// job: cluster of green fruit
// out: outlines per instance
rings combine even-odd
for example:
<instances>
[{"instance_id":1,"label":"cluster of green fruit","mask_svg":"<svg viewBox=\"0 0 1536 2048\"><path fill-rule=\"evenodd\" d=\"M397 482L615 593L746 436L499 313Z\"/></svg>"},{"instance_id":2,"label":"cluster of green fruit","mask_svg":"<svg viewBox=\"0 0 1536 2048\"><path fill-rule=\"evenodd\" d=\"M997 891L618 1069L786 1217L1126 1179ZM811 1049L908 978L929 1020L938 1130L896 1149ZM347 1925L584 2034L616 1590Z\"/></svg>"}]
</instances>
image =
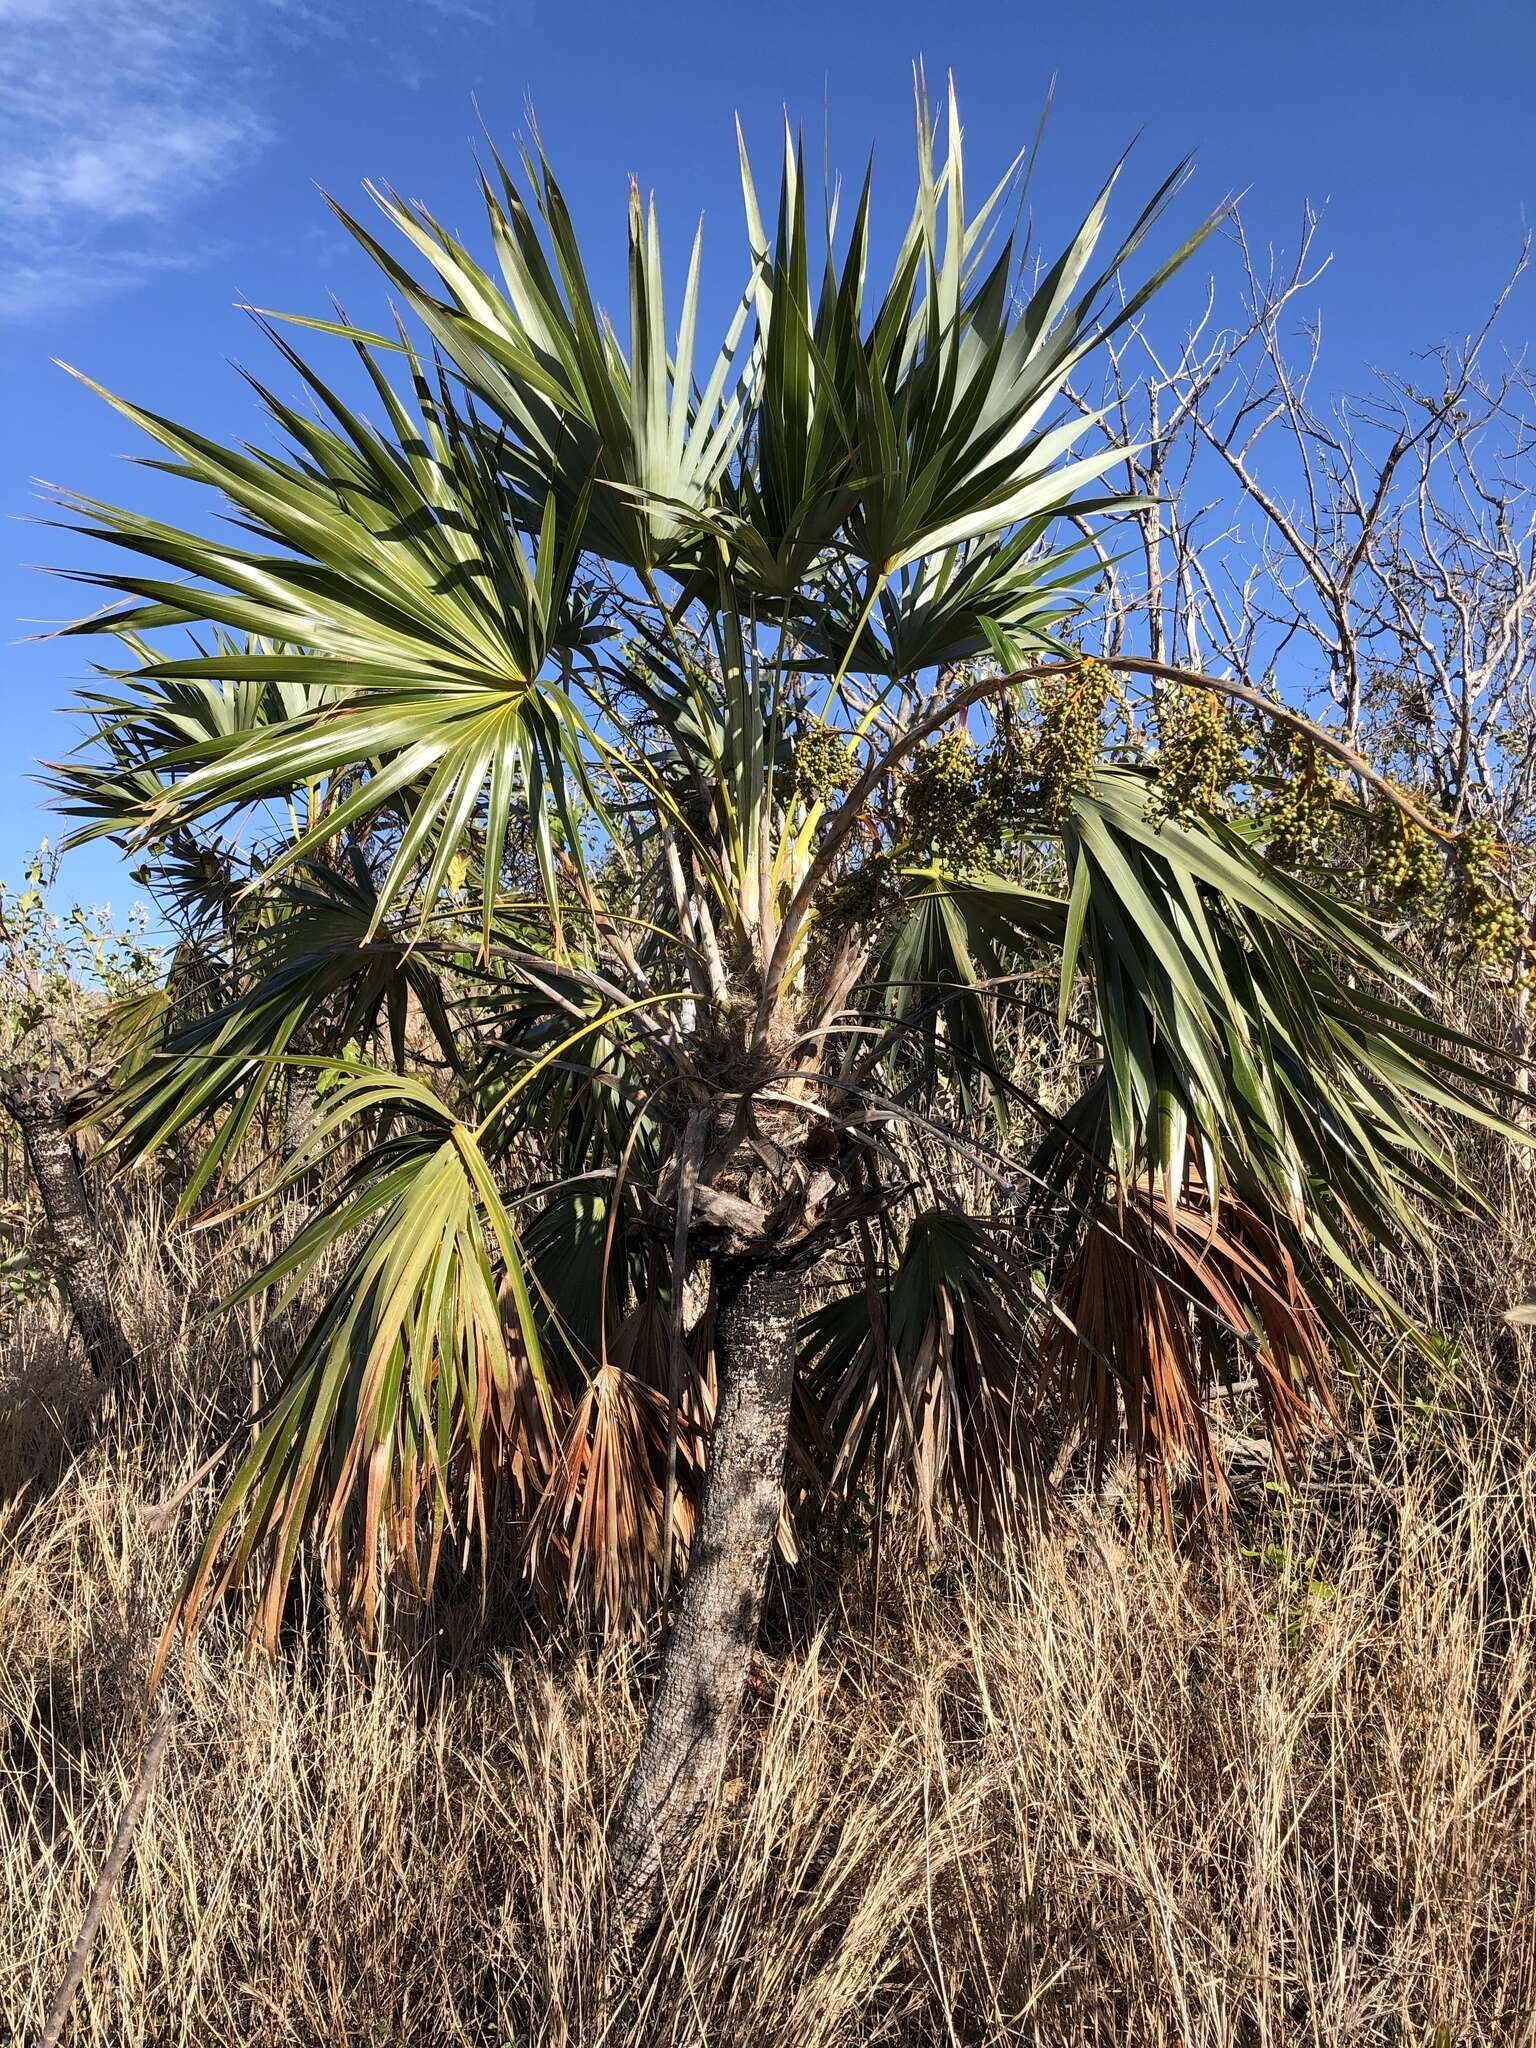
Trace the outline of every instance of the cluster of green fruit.
<instances>
[{"instance_id":1,"label":"cluster of green fruit","mask_svg":"<svg viewBox=\"0 0 1536 2048\"><path fill-rule=\"evenodd\" d=\"M1465 827L1457 842L1455 879L1448 906L1448 932L1462 942L1468 958L1484 966L1508 971L1516 967L1529 935L1529 927L1501 878L1497 862L1498 845L1488 825L1480 822Z\"/></svg>"},{"instance_id":2,"label":"cluster of green fruit","mask_svg":"<svg viewBox=\"0 0 1536 2048\"><path fill-rule=\"evenodd\" d=\"M1152 806L1154 815L1188 823L1201 816L1226 816L1231 809L1234 789L1244 778L1244 731L1239 721L1212 690L1190 685L1176 685L1161 694L1158 705L1158 747L1153 763L1156 778Z\"/></svg>"},{"instance_id":3,"label":"cluster of green fruit","mask_svg":"<svg viewBox=\"0 0 1536 2048\"><path fill-rule=\"evenodd\" d=\"M892 847L869 852L828 889L818 912L818 924L825 940L854 926L873 931L895 914L901 903L900 865L906 859L931 862L961 871L989 865L1004 840L1009 817L1008 792L1020 779L1018 744L1011 734L997 740L983 756L963 726L947 732L918 751L899 789L900 840Z\"/></svg>"},{"instance_id":4,"label":"cluster of green fruit","mask_svg":"<svg viewBox=\"0 0 1536 2048\"><path fill-rule=\"evenodd\" d=\"M1378 806L1372 831L1369 876L1379 893L1404 910L1422 913L1443 906L1445 935L1466 960L1509 976L1523 986L1529 978L1515 975L1528 948L1531 928L1501 869L1501 847L1488 823L1474 820L1456 836L1447 894L1445 853L1433 836L1388 799Z\"/></svg>"},{"instance_id":5,"label":"cluster of green fruit","mask_svg":"<svg viewBox=\"0 0 1536 2048\"><path fill-rule=\"evenodd\" d=\"M901 791L901 811L907 847L914 855L962 868L983 864L1000 843L1002 820L986 767L969 733L962 728L945 734L919 751Z\"/></svg>"},{"instance_id":6,"label":"cluster of green fruit","mask_svg":"<svg viewBox=\"0 0 1536 2048\"><path fill-rule=\"evenodd\" d=\"M1105 715L1111 696L1119 693L1118 681L1106 664L1084 657L1043 681L1036 694L1041 720L1033 757L1034 810L1044 828L1056 831L1071 822L1076 798L1091 791L1104 743Z\"/></svg>"},{"instance_id":7,"label":"cluster of green fruit","mask_svg":"<svg viewBox=\"0 0 1536 2048\"><path fill-rule=\"evenodd\" d=\"M818 909L817 928L826 941L855 927L874 933L897 912L903 899L899 867L890 852L881 850L867 855L857 866L844 872L825 892Z\"/></svg>"},{"instance_id":8,"label":"cluster of green fruit","mask_svg":"<svg viewBox=\"0 0 1536 2048\"><path fill-rule=\"evenodd\" d=\"M1367 875L1377 895L1400 910L1422 909L1436 898L1442 886L1444 872L1441 851L1432 834L1417 824L1394 802L1388 799L1377 805L1372 827Z\"/></svg>"},{"instance_id":9,"label":"cluster of green fruit","mask_svg":"<svg viewBox=\"0 0 1536 2048\"><path fill-rule=\"evenodd\" d=\"M1342 790L1340 781L1323 749L1307 736L1282 727L1274 742L1280 779L1262 808L1262 823L1270 857L1282 865L1294 867L1306 864L1318 854L1336 827Z\"/></svg>"},{"instance_id":10,"label":"cluster of green fruit","mask_svg":"<svg viewBox=\"0 0 1536 2048\"><path fill-rule=\"evenodd\" d=\"M844 734L831 727L817 723L809 726L795 736L791 746L790 787L792 800L808 808L816 803L824 804L845 793L855 780L858 770L857 745Z\"/></svg>"},{"instance_id":11,"label":"cluster of green fruit","mask_svg":"<svg viewBox=\"0 0 1536 2048\"><path fill-rule=\"evenodd\" d=\"M1077 798L1091 791L1104 746L1106 707L1120 685L1105 663L1080 657L1042 680L1036 691L1037 720L1026 727L1004 712L984 753L963 728L951 731L919 751L904 782L899 799L907 851L961 869L987 864L1015 829L1059 831L1071 822Z\"/></svg>"}]
</instances>

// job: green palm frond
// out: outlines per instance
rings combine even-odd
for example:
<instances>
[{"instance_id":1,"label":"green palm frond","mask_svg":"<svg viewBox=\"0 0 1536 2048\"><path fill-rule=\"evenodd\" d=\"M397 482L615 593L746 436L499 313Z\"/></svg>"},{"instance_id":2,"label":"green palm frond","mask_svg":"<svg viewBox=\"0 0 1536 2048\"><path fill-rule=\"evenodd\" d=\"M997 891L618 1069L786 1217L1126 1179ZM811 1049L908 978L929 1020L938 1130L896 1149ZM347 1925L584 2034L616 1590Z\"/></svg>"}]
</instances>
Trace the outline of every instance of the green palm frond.
<instances>
[{"instance_id":1,"label":"green palm frond","mask_svg":"<svg viewBox=\"0 0 1536 2048\"><path fill-rule=\"evenodd\" d=\"M1088 974L1103 1042L1113 1162L1122 1177L1182 1170L1182 1132L1198 1129L1211 1148L1215 1191L1238 1166L1288 1215L1318 1205L1388 1243L1415 1233L1413 1198L1458 1199L1450 1153L1427 1113L1437 1107L1518 1137L1496 1106L1510 1091L1465 1059L1465 1042L1394 997L1422 994L1408 964L1358 911L1273 867L1239 826L1181 825L1155 815L1148 778L1132 770L1106 770L1079 801L1065 839L1072 868L1076 947L1063 955L1064 980L1081 964Z\"/></svg>"},{"instance_id":2,"label":"green palm frond","mask_svg":"<svg viewBox=\"0 0 1536 2048\"><path fill-rule=\"evenodd\" d=\"M745 407L736 361L748 313L746 298L725 334L702 392L693 381L702 255L702 227L694 237L675 344L667 340L660 236L654 202L645 207L632 184L629 207L630 336L627 353L597 304L560 185L537 145L522 157L527 196L497 157L498 187L483 177L482 194L500 275L496 280L424 208L375 191L385 218L430 265L437 288L428 290L364 226L338 208L339 215L506 432L498 457L509 481L536 506L550 490L569 522L587 497L592 542L607 558L642 572L671 565L694 539L694 521L709 510L743 432Z\"/></svg>"},{"instance_id":3,"label":"green palm frond","mask_svg":"<svg viewBox=\"0 0 1536 2048\"><path fill-rule=\"evenodd\" d=\"M429 1588L446 1538L486 1542L487 1488L496 1471L529 1496L548 1465L549 1389L516 1229L475 1135L423 1084L388 1072L349 1073L310 1144L311 1156L321 1156L347 1125L382 1108L411 1120L398 1136L373 1148L349 1174L335 1198L234 1301L285 1281L290 1298L359 1230L363 1231L285 1377L282 1391L231 1481L160 1649L162 1662L179 1619L189 1623L261 1555L266 1577L254 1627L275 1642L303 1538L313 1530L327 1562L328 1580L370 1625L381 1542Z\"/></svg>"},{"instance_id":4,"label":"green palm frond","mask_svg":"<svg viewBox=\"0 0 1536 2048\"><path fill-rule=\"evenodd\" d=\"M141 730L164 740L140 766L159 783L133 824L141 838L281 799L319 778L353 784L273 859L269 873L303 857L336 833L395 808L404 819L396 856L378 891L382 918L426 861L425 902L436 894L472 820L493 849L503 844L516 803L532 822L546 885L554 893L553 827L578 846L568 801L572 775L581 783L583 721L567 684L568 665L591 635L575 579L580 520L560 533L550 498L531 546L516 531L507 490L486 440L411 358L418 411L410 415L363 350L397 439L384 438L288 351L323 410L314 420L263 391L268 411L294 447L292 457L238 453L103 393L118 410L170 452L158 466L219 492L260 547L214 541L90 499L63 497L88 534L132 552L134 564L117 572L83 571L80 579L129 593L137 603L74 629L139 634L164 626L205 622L251 638L210 655L147 659L123 678L131 689L201 683L211 699L233 686L312 692L307 702L259 725L211 721L187 739L161 716ZM76 838L124 827L125 819L96 817ZM164 563L188 581L150 575L138 562Z\"/></svg>"},{"instance_id":5,"label":"green palm frond","mask_svg":"<svg viewBox=\"0 0 1536 2048\"><path fill-rule=\"evenodd\" d=\"M49 781L63 815L78 820L74 835L143 835L147 820L158 814L187 752L287 723L337 697L338 689L297 679L278 661L265 679L236 680L234 674L192 682L169 680L152 674L157 658L149 642L129 629L119 636L140 666L133 672L105 671L120 686L82 691L77 702L90 723L88 735L66 760L49 765ZM237 673L252 659L300 654L251 635L232 636L217 632L213 654Z\"/></svg>"},{"instance_id":6,"label":"green palm frond","mask_svg":"<svg viewBox=\"0 0 1536 2048\"><path fill-rule=\"evenodd\" d=\"M1060 944L1068 913L1066 903L993 875L979 874L959 876L932 868L908 870L903 881L903 912L869 975L869 987L901 1032L891 1038L892 1062L898 1071L909 1071L914 1056L930 1093L942 1074L963 1107L993 1099L1006 1064L997 1047L987 987L1005 994L1028 972L1041 976L1048 953Z\"/></svg>"},{"instance_id":7,"label":"green palm frond","mask_svg":"<svg viewBox=\"0 0 1536 2048\"><path fill-rule=\"evenodd\" d=\"M1010 668L1021 665L1031 654L1064 652L1055 629L1081 606L1083 581L1095 566L1077 542L1048 546L1058 507L997 538L958 543L905 568L880 584L874 610L867 609L856 580L829 578L817 607L803 618L800 630L807 645L836 663L850 650L848 667L894 680L999 651ZM1116 500L1089 500L1072 507L1076 518L1114 509Z\"/></svg>"},{"instance_id":8,"label":"green palm frond","mask_svg":"<svg viewBox=\"0 0 1536 2048\"><path fill-rule=\"evenodd\" d=\"M398 1072L405 1069L407 1021L414 1004L446 1064L457 1065L458 1045L437 961L429 950L377 932L376 894L366 867L357 858L345 869L310 863L296 880L270 893L269 920L253 940L245 984L224 1004L181 1024L171 1012L166 1036L122 1083L111 1106L113 1121L104 1149L127 1160L142 1159L198 1125L207 1130L206 1144L183 1189L178 1208L185 1215L236 1155L275 1080L289 1073L318 1028L334 1053L366 1044L383 1028ZM328 1061L316 1056L303 1062L322 1072Z\"/></svg>"},{"instance_id":9,"label":"green palm frond","mask_svg":"<svg viewBox=\"0 0 1536 2048\"><path fill-rule=\"evenodd\" d=\"M1210 222L1101 324L1107 291L1183 179L1180 170L1164 183L1113 257L1087 285L1081 285L1104 227L1113 178L1055 264L1016 316L1011 307L1014 248L1008 237L984 276L976 278L972 253L993 200L976 221L966 218L960 121L951 89L947 122L947 159L941 172L934 168L932 128L921 126L919 198L922 295L900 344L870 368L859 389L865 483L853 522L857 543L870 568L880 576L966 541L1011 529L1067 502L1119 460L1119 450L1064 460L1094 422L1076 415L1050 422L1068 375L1084 353L1133 313L1214 223Z\"/></svg>"}]
</instances>

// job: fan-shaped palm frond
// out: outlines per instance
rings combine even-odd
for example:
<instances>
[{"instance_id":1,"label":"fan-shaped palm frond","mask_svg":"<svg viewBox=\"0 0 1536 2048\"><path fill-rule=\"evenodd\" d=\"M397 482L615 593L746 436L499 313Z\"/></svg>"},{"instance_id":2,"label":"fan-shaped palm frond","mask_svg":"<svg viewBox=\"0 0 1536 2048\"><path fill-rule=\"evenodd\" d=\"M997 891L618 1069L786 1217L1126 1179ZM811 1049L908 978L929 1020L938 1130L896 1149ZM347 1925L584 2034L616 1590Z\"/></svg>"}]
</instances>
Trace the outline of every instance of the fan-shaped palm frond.
<instances>
[{"instance_id":1,"label":"fan-shaped palm frond","mask_svg":"<svg viewBox=\"0 0 1536 2048\"><path fill-rule=\"evenodd\" d=\"M371 1624L381 1541L428 1588L435 1575L445 1534L485 1544L488 1479L500 1471L526 1500L548 1467L550 1396L516 1229L475 1134L420 1082L385 1072L348 1073L306 1149L319 1158L351 1121L380 1110L411 1121L350 1169L336 1196L234 1300L286 1281L292 1288L356 1231L363 1233L309 1330L278 1399L235 1474L190 1576L179 1611L191 1620L266 1547L266 1582L255 1625L274 1642L301 1543L311 1529L319 1535L332 1588L343 1591L366 1627Z\"/></svg>"},{"instance_id":2,"label":"fan-shaped palm frond","mask_svg":"<svg viewBox=\"0 0 1536 2048\"><path fill-rule=\"evenodd\" d=\"M873 1259L863 1288L831 1300L808 1319L805 1338L807 1390L832 1451L827 1484L845 1501L867 1484L878 1502L899 1476L907 1481L930 1533L944 1507L958 1507L976 1527L995 1532L1021 1510L1038 1511L1043 1498L1043 1472L1034 1428L1030 1323L1023 1310L1035 1290L1011 1262L1002 1232L984 1222L950 1213L923 1211L911 1221L899 1259L888 1274Z\"/></svg>"},{"instance_id":3,"label":"fan-shaped palm frond","mask_svg":"<svg viewBox=\"0 0 1536 2048\"><path fill-rule=\"evenodd\" d=\"M377 899L367 867L355 855L346 866L330 868L311 862L297 879L273 890L267 904L273 915L250 939L243 984L227 1003L181 1023L171 1011L163 1041L142 1051L136 1071L119 1092L107 1149L130 1159L145 1157L197 1123L210 1126L207 1146L188 1179L180 1203L185 1214L235 1155L274 1080L286 1074L321 1024L331 1052L367 1044L382 1026L399 1073L406 1071L408 1021L413 1009L421 1015L446 1065L456 1066L460 1050L435 956L405 939L377 934Z\"/></svg>"},{"instance_id":4,"label":"fan-shaped palm frond","mask_svg":"<svg viewBox=\"0 0 1536 2048\"><path fill-rule=\"evenodd\" d=\"M219 492L262 547L220 544L96 501L65 496L87 533L199 580L173 582L140 569L81 573L86 580L131 593L138 603L85 625L138 636L156 627L204 622L249 635L245 650L145 661L124 679L132 686L200 683L216 695L232 684L313 692L306 706L280 719L167 737L165 712L140 733L159 742L140 771L158 780L137 817L97 816L86 831L135 830L141 838L287 796L317 778L353 784L272 860L269 873L302 858L335 834L398 807L405 823L377 898L381 918L427 859L426 899L442 886L471 822L499 849L517 803L531 824L547 889L555 890L551 814L561 819L568 848L579 849L565 795L570 772L582 781L581 717L564 682L547 676L548 663L569 663L591 630L573 579L582 520L560 534L551 497L530 550L513 525L506 486L487 440L410 358L418 412L410 415L363 350L396 438L381 436L286 349L329 418L311 419L263 390L265 405L295 450L289 457L240 454L104 393L113 406L170 452L157 466Z\"/></svg>"},{"instance_id":5,"label":"fan-shaped palm frond","mask_svg":"<svg viewBox=\"0 0 1536 2048\"><path fill-rule=\"evenodd\" d=\"M629 210L630 345L627 354L594 297L563 193L538 145L522 155L527 197L498 156L496 185L482 177L481 190L500 276L494 279L424 207L375 191L385 218L431 266L436 288L425 287L362 225L339 208L341 218L505 430L497 455L510 484L535 508L551 490L567 519L590 518L593 543L606 558L644 572L669 565L713 503L744 426L744 395L733 372L748 311L746 299L724 337L702 393L693 382L703 230L695 234L675 347L667 341L660 236L654 203L644 208L632 183Z\"/></svg>"},{"instance_id":6,"label":"fan-shaped palm frond","mask_svg":"<svg viewBox=\"0 0 1536 2048\"><path fill-rule=\"evenodd\" d=\"M1416 1201L1457 1204L1463 1198L1445 1138L1431 1114L1442 1109L1519 1137L1493 1105L1513 1091L1467 1059L1470 1042L1409 1003L1423 994L1409 965L1358 911L1268 864L1251 835L1232 825L1186 826L1156 817L1147 776L1107 769L1078 804L1065 842L1073 870L1071 920L1061 970L1064 987L1080 961L1089 972L1103 1049L1111 1154L1116 1173L1130 1185L1145 1171L1178 1180L1187 1132L1201 1134L1213 1192L1245 1176L1280 1213L1324 1225L1335 1240L1399 1241L1418 1232Z\"/></svg>"}]
</instances>

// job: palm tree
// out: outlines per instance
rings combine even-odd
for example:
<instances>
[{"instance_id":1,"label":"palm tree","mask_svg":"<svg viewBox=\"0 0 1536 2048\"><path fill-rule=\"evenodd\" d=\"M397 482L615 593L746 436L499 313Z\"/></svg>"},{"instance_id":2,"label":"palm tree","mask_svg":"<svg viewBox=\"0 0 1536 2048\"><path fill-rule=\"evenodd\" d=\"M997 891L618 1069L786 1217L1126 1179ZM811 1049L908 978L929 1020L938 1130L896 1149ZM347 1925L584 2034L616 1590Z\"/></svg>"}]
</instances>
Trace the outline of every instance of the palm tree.
<instances>
[{"instance_id":1,"label":"palm tree","mask_svg":"<svg viewBox=\"0 0 1536 2048\"><path fill-rule=\"evenodd\" d=\"M118 558L89 578L123 600L74 629L119 636L110 685L89 700L99 742L67 771L81 834L112 833L157 859L218 825L252 848L220 997L167 1015L114 1102L110 1142L126 1160L204 1133L187 1203L236 1176L268 1091L294 1072L324 1075L317 1122L282 1169L288 1183L328 1163L328 1195L251 1287L325 1285L320 1307L210 1527L176 1619L186 1624L258 1562L257 1626L274 1638L306 1535L317 1537L334 1594L367 1622L385 1563L420 1575L509 1520L539 1581L611 1613L661 1600L672 1616L661 1676L611 1842L619 1907L639 1924L721 1766L739 1711L773 1547L837 1501L903 1496L992 1525L1042 1491L1038 1428L1048 1407L1080 1421L1099 1464L1128 1435L1151 1503L1222 1488L1202 1410L1214 1380L1252 1378L1282 1453L1328 1403L1328 1359L1358 1349L1361 1304L1394 1314L1364 1252L1414 1237L1423 1205L1460 1201L1442 1113L1497 1120L1472 1048L1431 1023L1406 966L1360 909L1266 857L1263 815L1106 744L1122 681L1066 637L1092 596L1084 531L1116 511L1062 392L1081 359L1140 310L1199 234L1137 284L1127 268L1184 179L1165 181L1106 259L1100 252L1114 177L1054 262L1008 232L1021 166L973 207L952 94L942 129L919 100L917 196L883 288L872 281L870 180L812 236L801 151L788 137L771 231L743 151L747 281L717 352L698 369L699 238L669 334L656 212L630 191L628 342L598 309L561 191L539 147L482 178L494 272L418 204L374 194L416 268L343 213L415 324L383 335L311 320L349 343L372 398L366 414L272 332L304 407L258 386L279 445L238 451L113 398L174 474L218 495L231 515L215 537L78 497L63 502ZM1021 1050L1059 1029L1079 1085L1055 1106L1031 1087Z\"/></svg>"}]
</instances>

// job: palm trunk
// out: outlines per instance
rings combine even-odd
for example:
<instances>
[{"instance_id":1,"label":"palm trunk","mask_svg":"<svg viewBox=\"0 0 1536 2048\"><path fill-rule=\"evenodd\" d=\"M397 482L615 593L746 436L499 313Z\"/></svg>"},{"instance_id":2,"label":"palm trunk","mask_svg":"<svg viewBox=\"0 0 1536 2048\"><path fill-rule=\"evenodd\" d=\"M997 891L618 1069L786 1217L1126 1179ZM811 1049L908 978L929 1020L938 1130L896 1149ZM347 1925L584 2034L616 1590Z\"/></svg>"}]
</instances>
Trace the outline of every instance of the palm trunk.
<instances>
[{"instance_id":1,"label":"palm trunk","mask_svg":"<svg viewBox=\"0 0 1536 2048\"><path fill-rule=\"evenodd\" d=\"M319 1075L313 1068L294 1068L289 1071L284 1102L282 1141L285 1164L312 1135L319 1120Z\"/></svg>"},{"instance_id":2,"label":"palm trunk","mask_svg":"<svg viewBox=\"0 0 1536 2048\"><path fill-rule=\"evenodd\" d=\"M622 1922L634 1933L644 1929L660 1905L662 1879L716 1785L737 1724L759 1626L768 1563L780 1513L796 1340L805 1284L804 1273L755 1264L723 1292L717 1308L716 1351L719 1396L697 1534L659 1681L610 1842L615 1899Z\"/></svg>"},{"instance_id":3,"label":"palm trunk","mask_svg":"<svg viewBox=\"0 0 1536 2048\"><path fill-rule=\"evenodd\" d=\"M297 1152L312 1136L320 1120L319 1073L313 1068L293 1068L288 1073L284 1104L281 1138L283 1167L287 1167ZM293 1213L301 1217L311 1215L318 1204L320 1177L317 1167L312 1164L289 1188L287 1198Z\"/></svg>"},{"instance_id":4,"label":"palm trunk","mask_svg":"<svg viewBox=\"0 0 1536 2048\"><path fill-rule=\"evenodd\" d=\"M57 1248L61 1283L95 1376L110 1388L120 1388L128 1379L133 1358L113 1296L109 1268L59 1092L45 1080L36 1079L29 1086L17 1081L6 1089L4 1100L21 1131L31 1173Z\"/></svg>"}]
</instances>

